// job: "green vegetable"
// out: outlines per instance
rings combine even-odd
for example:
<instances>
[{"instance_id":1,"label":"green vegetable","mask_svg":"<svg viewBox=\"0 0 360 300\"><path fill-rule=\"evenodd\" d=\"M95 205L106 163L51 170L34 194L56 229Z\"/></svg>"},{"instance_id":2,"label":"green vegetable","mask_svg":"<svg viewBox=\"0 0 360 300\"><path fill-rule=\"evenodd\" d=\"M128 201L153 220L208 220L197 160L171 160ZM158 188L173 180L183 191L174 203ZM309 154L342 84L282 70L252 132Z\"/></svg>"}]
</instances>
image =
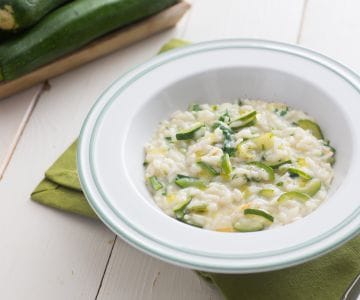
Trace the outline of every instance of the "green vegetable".
<instances>
[{"instance_id":1,"label":"green vegetable","mask_svg":"<svg viewBox=\"0 0 360 300\"><path fill-rule=\"evenodd\" d=\"M230 158L228 153L226 153L222 156L221 161L221 169L223 174L228 176L229 175L231 174L232 170L232 168Z\"/></svg>"},{"instance_id":2,"label":"green vegetable","mask_svg":"<svg viewBox=\"0 0 360 300\"><path fill-rule=\"evenodd\" d=\"M237 130L254 125L256 121L256 111L253 111L233 121L229 124L230 128L234 130Z\"/></svg>"},{"instance_id":3,"label":"green vegetable","mask_svg":"<svg viewBox=\"0 0 360 300\"><path fill-rule=\"evenodd\" d=\"M204 162L200 161L198 162L197 163L197 164L199 167L210 175L213 176L215 176L219 175L219 172L217 171L211 166Z\"/></svg>"},{"instance_id":4,"label":"green vegetable","mask_svg":"<svg viewBox=\"0 0 360 300\"><path fill-rule=\"evenodd\" d=\"M305 130L309 130L312 134L314 136L318 139L324 139L321 129L318 124L310 120L304 119L303 119L296 122L298 126Z\"/></svg>"},{"instance_id":5,"label":"green vegetable","mask_svg":"<svg viewBox=\"0 0 360 300\"><path fill-rule=\"evenodd\" d=\"M219 117L219 121L225 123L229 123L230 121L230 116L227 110L224 114Z\"/></svg>"},{"instance_id":6,"label":"green vegetable","mask_svg":"<svg viewBox=\"0 0 360 300\"><path fill-rule=\"evenodd\" d=\"M224 140L223 147L223 151L233 157L236 151L236 150L233 146L233 136L232 136L234 132L229 128L224 126L225 125L220 125L219 128L223 132Z\"/></svg>"},{"instance_id":7,"label":"green vegetable","mask_svg":"<svg viewBox=\"0 0 360 300\"><path fill-rule=\"evenodd\" d=\"M274 181L275 177L275 175L273 169L269 166L261 162L254 161L256 162L249 162L248 165L252 165L264 170L268 175L268 177L267 181L271 181L270 182Z\"/></svg>"},{"instance_id":8,"label":"green vegetable","mask_svg":"<svg viewBox=\"0 0 360 300\"><path fill-rule=\"evenodd\" d=\"M190 129L179 132L176 135L176 139L179 140L185 140L194 139L195 137L195 133L200 129L205 126L203 123L195 123Z\"/></svg>"},{"instance_id":9,"label":"green vegetable","mask_svg":"<svg viewBox=\"0 0 360 300\"><path fill-rule=\"evenodd\" d=\"M156 191L160 190L163 186L159 181L156 176L152 176L149 178L149 182L152 188Z\"/></svg>"},{"instance_id":10,"label":"green vegetable","mask_svg":"<svg viewBox=\"0 0 360 300\"><path fill-rule=\"evenodd\" d=\"M273 133L269 132L268 132L252 139L252 141L256 144L257 148L258 148L262 150L267 150L273 147L274 142L273 141Z\"/></svg>"},{"instance_id":11,"label":"green vegetable","mask_svg":"<svg viewBox=\"0 0 360 300\"><path fill-rule=\"evenodd\" d=\"M266 198L271 198L275 196L275 191L271 189L263 189L258 192L259 196Z\"/></svg>"},{"instance_id":12,"label":"green vegetable","mask_svg":"<svg viewBox=\"0 0 360 300\"><path fill-rule=\"evenodd\" d=\"M191 187L195 187L201 189L202 189L206 188L206 184L201 180L199 178L187 176L179 174L178 174L175 179L175 182L179 187L184 188Z\"/></svg>"},{"instance_id":13,"label":"green vegetable","mask_svg":"<svg viewBox=\"0 0 360 300\"><path fill-rule=\"evenodd\" d=\"M196 212L200 213L202 212L206 212L208 208L208 204L205 202L201 202L193 203L196 201L192 201L187 207L187 210L190 212Z\"/></svg>"},{"instance_id":14,"label":"green vegetable","mask_svg":"<svg viewBox=\"0 0 360 300\"><path fill-rule=\"evenodd\" d=\"M303 202L305 202L311 198L310 196L304 193L296 191L290 191L292 192L287 192L283 194L278 198L277 202L281 203L288 200L297 200Z\"/></svg>"},{"instance_id":15,"label":"green vegetable","mask_svg":"<svg viewBox=\"0 0 360 300\"><path fill-rule=\"evenodd\" d=\"M274 217L266 212L262 210L257 209L253 209L249 208L244 210L244 215L256 215L264 218L268 221L272 223L274 221Z\"/></svg>"},{"instance_id":16,"label":"green vegetable","mask_svg":"<svg viewBox=\"0 0 360 300\"><path fill-rule=\"evenodd\" d=\"M326 161L332 165L334 165L336 161L336 159L334 155L332 156Z\"/></svg>"},{"instance_id":17,"label":"green vegetable","mask_svg":"<svg viewBox=\"0 0 360 300\"><path fill-rule=\"evenodd\" d=\"M308 180L312 179L312 175L311 177L310 175L306 173L301 170L294 168L288 168L287 171L289 172L291 177L293 176L298 177L298 176L306 180Z\"/></svg>"},{"instance_id":18,"label":"green vegetable","mask_svg":"<svg viewBox=\"0 0 360 300\"><path fill-rule=\"evenodd\" d=\"M267 164L273 169L277 169L281 166L287 164L291 164L292 162L291 160L287 160L285 161L280 162L273 164Z\"/></svg>"},{"instance_id":19,"label":"green vegetable","mask_svg":"<svg viewBox=\"0 0 360 300\"><path fill-rule=\"evenodd\" d=\"M238 231L239 232L254 232L263 230L265 227L265 225L260 218L254 217L249 217L251 216L242 218L236 222L233 226L234 230Z\"/></svg>"},{"instance_id":20,"label":"green vegetable","mask_svg":"<svg viewBox=\"0 0 360 300\"><path fill-rule=\"evenodd\" d=\"M35 24L48 13L64 3L69 2L69 0L33 0L29 1L19 0L0 0L0 31L2 30L8 32L20 31Z\"/></svg>"},{"instance_id":21,"label":"green vegetable","mask_svg":"<svg viewBox=\"0 0 360 300\"><path fill-rule=\"evenodd\" d=\"M199 104L192 104L191 106L190 104L189 111L196 111L194 112L201 111L202 110Z\"/></svg>"},{"instance_id":22,"label":"green vegetable","mask_svg":"<svg viewBox=\"0 0 360 300\"><path fill-rule=\"evenodd\" d=\"M302 193L306 194L312 197L313 196L320 190L321 186L321 181L317 179L314 179L310 181L306 184L306 186L301 188L297 188L296 191Z\"/></svg>"},{"instance_id":23,"label":"green vegetable","mask_svg":"<svg viewBox=\"0 0 360 300\"><path fill-rule=\"evenodd\" d=\"M289 108L286 106L285 108L281 110L277 109L276 108L274 112L278 114L278 115L283 117L284 116L288 113Z\"/></svg>"},{"instance_id":24,"label":"green vegetable","mask_svg":"<svg viewBox=\"0 0 360 300\"><path fill-rule=\"evenodd\" d=\"M4 80L11 80L17 78L26 73L46 64L87 44L97 38L120 27L127 25L158 12L167 7L177 2L177 0L159 0L155 1L141 0L134 0L130 1L122 0L75 0L57 9L46 16L37 24L25 33L17 36L0 45L0 77Z\"/></svg>"},{"instance_id":25,"label":"green vegetable","mask_svg":"<svg viewBox=\"0 0 360 300\"><path fill-rule=\"evenodd\" d=\"M190 198L188 198L188 199L178 204L173 208L173 212L174 212L177 219L182 220L184 220L183 219L185 215L185 211L187 206L188 206L192 199Z\"/></svg>"}]
</instances>

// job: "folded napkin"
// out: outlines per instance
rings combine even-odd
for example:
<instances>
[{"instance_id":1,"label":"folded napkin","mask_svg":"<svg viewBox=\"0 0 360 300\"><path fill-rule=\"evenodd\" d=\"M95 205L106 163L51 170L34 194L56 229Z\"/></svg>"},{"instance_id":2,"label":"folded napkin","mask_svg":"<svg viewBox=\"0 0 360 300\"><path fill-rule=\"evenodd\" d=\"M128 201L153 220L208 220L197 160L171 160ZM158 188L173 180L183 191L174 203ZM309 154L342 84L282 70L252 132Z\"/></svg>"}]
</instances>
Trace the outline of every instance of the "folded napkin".
<instances>
[{"instance_id":1,"label":"folded napkin","mask_svg":"<svg viewBox=\"0 0 360 300\"><path fill-rule=\"evenodd\" d=\"M307 263L297 266L277 271L252 274L234 275L199 272L202 276L215 284L227 299L262 300L309 300L313 299L320 300L338 300L342 295L352 280L360 271L360 236L354 239L338 249L322 257ZM97 218L95 214L84 197L77 174L76 161L76 150L77 144L75 141L46 172L44 178L31 195L31 199L42 204L66 211L83 215L88 217ZM166 51L176 47L184 46L188 43L180 40L172 40L161 48L160 52Z\"/></svg>"}]
</instances>

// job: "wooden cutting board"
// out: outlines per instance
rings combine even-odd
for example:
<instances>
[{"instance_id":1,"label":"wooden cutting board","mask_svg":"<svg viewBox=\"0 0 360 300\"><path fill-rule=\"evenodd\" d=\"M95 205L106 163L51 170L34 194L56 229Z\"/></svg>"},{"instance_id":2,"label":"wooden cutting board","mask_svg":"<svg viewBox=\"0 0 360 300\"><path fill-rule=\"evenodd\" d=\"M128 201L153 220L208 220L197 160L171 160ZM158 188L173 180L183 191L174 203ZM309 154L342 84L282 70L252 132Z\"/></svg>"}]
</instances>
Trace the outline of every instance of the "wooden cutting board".
<instances>
[{"instance_id":1,"label":"wooden cutting board","mask_svg":"<svg viewBox=\"0 0 360 300\"><path fill-rule=\"evenodd\" d=\"M97 40L75 52L61 58L53 62L35 70L17 79L0 84L0 99L11 95L49 79L64 73L69 70L73 69L86 63L108 54L150 36L174 26L191 6L185 2L181 2L157 14L140 22L136 23L105 36Z\"/></svg>"}]
</instances>

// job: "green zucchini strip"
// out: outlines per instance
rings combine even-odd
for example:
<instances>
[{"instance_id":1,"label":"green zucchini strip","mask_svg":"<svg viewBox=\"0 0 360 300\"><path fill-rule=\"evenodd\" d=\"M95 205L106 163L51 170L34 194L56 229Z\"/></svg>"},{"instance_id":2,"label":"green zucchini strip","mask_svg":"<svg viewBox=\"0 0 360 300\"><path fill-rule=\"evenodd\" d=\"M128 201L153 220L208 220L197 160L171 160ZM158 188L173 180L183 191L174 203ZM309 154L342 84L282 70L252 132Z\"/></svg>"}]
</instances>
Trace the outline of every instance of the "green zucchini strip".
<instances>
[{"instance_id":1,"label":"green zucchini strip","mask_svg":"<svg viewBox=\"0 0 360 300\"><path fill-rule=\"evenodd\" d=\"M253 209L249 208L244 210L244 215L256 215L262 217L268 221L272 222L274 221L274 217L266 212L262 210L257 209Z\"/></svg>"},{"instance_id":2,"label":"green zucchini strip","mask_svg":"<svg viewBox=\"0 0 360 300\"><path fill-rule=\"evenodd\" d=\"M303 120L299 120L296 122L298 126L305 130L309 130L312 134L314 136L318 139L324 139L324 137L320 127L318 124L310 120L306 119L301 119Z\"/></svg>"},{"instance_id":3,"label":"green zucchini strip","mask_svg":"<svg viewBox=\"0 0 360 300\"><path fill-rule=\"evenodd\" d=\"M301 170L294 168L288 168L288 170L286 170L290 173L290 177L293 176L302 178L306 180L308 180L312 179L312 176L306 173Z\"/></svg>"},{"instance_id":4,"label":"green zucchini strip","mask_svg":"<svg viewBox=\"0 0 360 300\"><path fill-rule=\"evenodd\" d=\"M185 215L185 211L187 206L188 206L192 199L190 198L188 198L188 199L176 205L173 209L173 211L177 219L182 220L184 220L183 219Z\"/></svg>"},{"instance_id":5,"label":"green zucchini strip","mask_svg":"<svg viewBox=\"0 0 360 300\"><path fill-rule=\"evenodd\" d=\"M195 202L193 201L187 206L187 210L190 212L198 212L196 213L206 212L208 208L208 204L204 202L196 203L198 204L192 204Z\"/></svg>"},{"instance_id":6,"label":"green zucchini strip","mask_svg":"<svg viewBox=\"0 0 360 300\"><path fill-rule=\"evenodd\" d=\"M273 169L277 169L281 166L287 164L291 164L292 162L291 160L287 160L285 161L280 162L273 164L267 164Z\"/></svg>"},{"instance_id":7,"label":"green zucchini strip","mask_svg":"<svg viewBox=\"0 0 360 300\"><path fill-rule=\"evenodd\" d=\"M175 179L175 184L182 188L192 187L196 187L197 188L202 189L206 188L206 183L199 179L199 178L178 174Z\"/></svg>"},{"instance_id":8,"label":"green zucchini strip","mask_svg":"<svg viewBox=\"0 0 360 300\"><path fill-rule=\"evenodd\" d=\"M149 179L150 184L152 188L156 191L157 191L164 187L163 186L157 178L156 176L151 176Z\"/></svg>"},{"instance_id":9,"label":"green zucchini strip","mask_svg":"<svg viewBox=\"0 0 360 300\"><path fill-rule=\"evenodd\" d=\"M306 186L301 188L297 188L296 191L302 193L306 194L312 197L313 196L320 190L321 186L321 181L317 179L314 179L310 181L306 184Z\"/></svg>"},{"instance_id":10,"label":"green zucchini strip","mask_svg":"<svg viewBox=\"0 0 360 300\"><path fill-rule=\"evenodd\" d=\"M237 130L254 125L256 121L256 111L253 111L233 121L229 124L230 128L234 130Z\"/></svg>"},{"instance_id":11,"label":"green zucchini strip","mask_svg":"<svg viewBox=\"0 0 360 300\"><path fill-rule=\"evenodd\" d=\"M255 162L250 162L246 164L251 165L252 165L264 170L268 175L268 177L267 181L271 181L270 182L274 181L275 177L275 175L273 169L269 166L261 162L253 161Z\"/></svg>"},{"instance_id":12,"label":"green zucchini strip","mask_svg":"<svg viewBox=\"0 0 360 300\"><path fill-rule=\"evenodd\" d=\"M266 198L271 198L275 196L275 191L272 189L263 189L259 191L258 194L260 196Z\"/></svg>"},{"instance_id":13,"label":"green zucchini strip","mask_svg":"<svg viewBox=\"0 0 360 300\"><path fill-rule=\"evenodd\" d=\"M308 200L312 198L308 195L304 193L296 191L290 191L292 192L287 192L283 194L278 198L277 202L281 203L288 200L297 200L302 202L306 202Z\"/></svg>"},{"instance_id":14,"label":"green zucchini strip","mask_svg":"<svg viewBox=\"0 0 360 300\"><path fill-rule=\"evenodd\" d=\"M230 175L232 171L232 167L229 155L230 154L226 153L222 156L221 161L221 166L222 174L226 175L226 176Z\"/></svg>"},{"instance_id":15,"label":"green zucchini strip","mask_svg":"<svg viewBox=\"0 0 360 300\"><path fill-rule=\"evenodd\" d=\"M194 139L195 135L195 133L203 127L206 126L202 123L195 123L190 129L178 132L176 135L176 139L179 140L187 140Z\"/></svg>"},{"instance_id":16,"label":"green zucchini strip","mask_svg":"<svg viewBox=\"0 0 360 300\"><path fill-rule=\"evenodd\" d=\"M265 229L265 225L260 218L244 217L237 221L233 226L234 230L240 232L253 232L260 231L264 229Z\"/></svg>"},{"instance_id":17,"label":"green zucchini strip","mask_svg":"<svg viewBox=\"0 0 360 300\"><path fill-rule=\"evenodd\" d=\"M197 163L197 164L199 167L210 175L212 176L216 176L219 175L219 172L217 171L211 166L204 162L200 161L198 162Z\"/></svg>"}]
</instances>

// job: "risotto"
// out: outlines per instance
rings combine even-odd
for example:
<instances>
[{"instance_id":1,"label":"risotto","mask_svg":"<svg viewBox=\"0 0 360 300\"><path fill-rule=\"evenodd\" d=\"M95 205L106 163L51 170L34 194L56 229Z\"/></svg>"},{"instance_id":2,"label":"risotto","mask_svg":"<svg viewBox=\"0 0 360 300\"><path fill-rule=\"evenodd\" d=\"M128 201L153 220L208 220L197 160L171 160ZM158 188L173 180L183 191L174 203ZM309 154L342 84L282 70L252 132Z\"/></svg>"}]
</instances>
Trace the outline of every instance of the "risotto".
<instances>
[{"instance_id":1,"label":"risotto","mask_svg":"<svg viewBox=\"0 0 360 300\"><path fill-rule=\"evenodd\" d=\"M335 150L323 136L320 128L311 117L301 111L292 109L284 104L267 102L256 100L244 100L235 104L225 103L217 105L193 104L188 111L175 111L170 118L160 123L152 139L145 146L145 179L157 205L168 215L187 224L211 230L227 232L247 232L263 230L287 224L300 219L313 211L326 199L328 190L333 178L333 170L332 166L335 161Z\"/></svg>"}]
</instances>

